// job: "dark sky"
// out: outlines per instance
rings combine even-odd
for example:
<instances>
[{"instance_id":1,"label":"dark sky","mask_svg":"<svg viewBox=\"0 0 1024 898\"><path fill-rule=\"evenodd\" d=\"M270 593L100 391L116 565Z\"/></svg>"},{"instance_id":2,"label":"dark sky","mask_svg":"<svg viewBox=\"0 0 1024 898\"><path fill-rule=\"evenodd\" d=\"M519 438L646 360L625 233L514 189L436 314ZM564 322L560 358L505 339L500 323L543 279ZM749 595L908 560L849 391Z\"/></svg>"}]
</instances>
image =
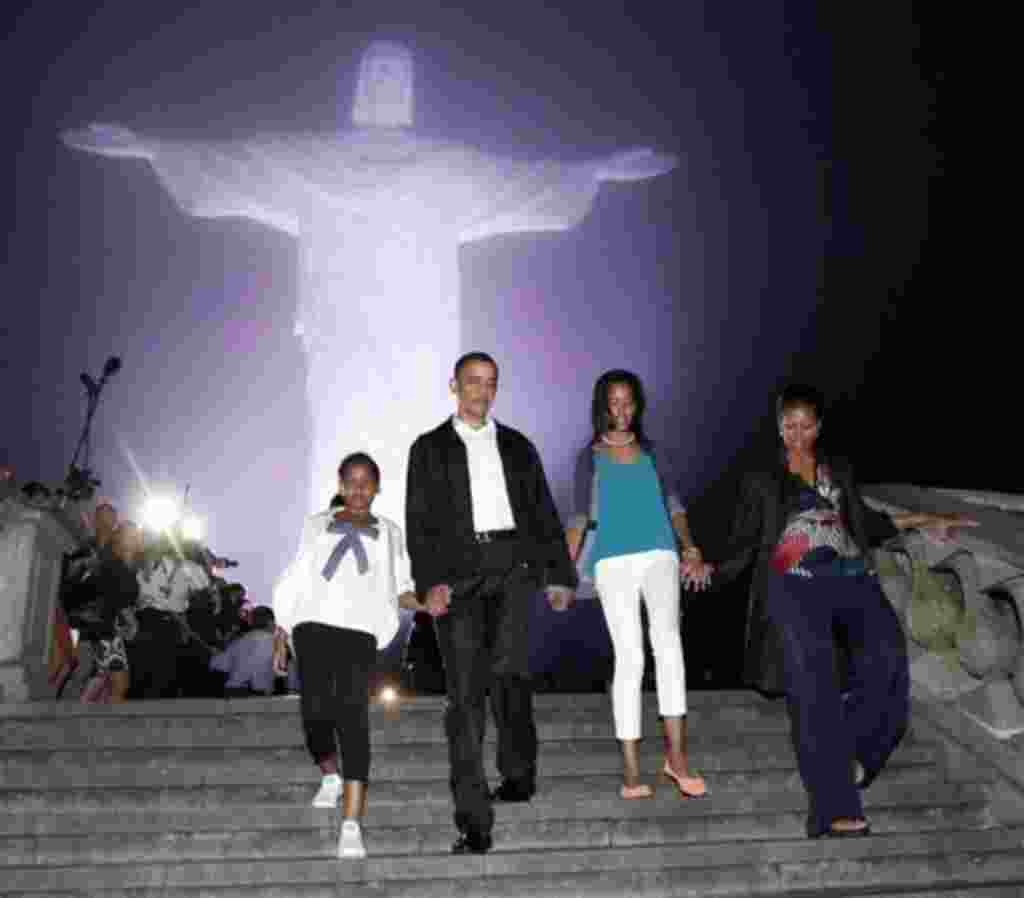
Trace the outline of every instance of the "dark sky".
<instances>
[{"instance_id":1,"label":"dark sky","mask_svg":"<svg viewBox=\"0 0 1024 898\"><path fill-rule=\"evenodd\" d=\"M731 485L740 466L770 450L772 393L789 378L817 381L835 400L828 432L868 479L1012 489L1017 483L1008 445L980 442L976 425L965 424L961 398L986 386L991 356L974 347L992 325L955 317L944 295L953 281L955 222L944 116L946 24L906 3L889 3L884 23L838 4L751 2L464 4L408 3L36 3L16 15L8 8L0 53L6 104L2 136L8 201L2 205L4 318L0 333L0 370L5 384L0 461L12 462L20 477L59 481L74 449L85 406L78 374L97 374L107 355L121 355L125 370L110 385L95 422L93 466L108 492L130 511L138 497L137 473L156 486L181 490L209 520L212 547L243 562L240 575L261 599L293 548L304 511L308 417L303 396L303 354L293 334L296 250L290 238L249 222L185 218L143 164L78 155L57 142L58 131L93 121L119 122L145 134L220 139L270 131L325 131L347 126L358 53L374 37L405 41L414 50L417 127L500 155L575 159L638 144L676 152L682 165L671 175L642 184L605 188L589 218L573 233L502 237L460 251L466 348L486 348L502 363L498 416L536 438L560 501L567 512L572 452L586 437L589 390L597 374L609 367L633 367L645 379L651 395L651 430L669 452L698 529L713 539L731 502ZM984 401L966 416L975 419L996 410Z\"/></svg>"}]
</instances>

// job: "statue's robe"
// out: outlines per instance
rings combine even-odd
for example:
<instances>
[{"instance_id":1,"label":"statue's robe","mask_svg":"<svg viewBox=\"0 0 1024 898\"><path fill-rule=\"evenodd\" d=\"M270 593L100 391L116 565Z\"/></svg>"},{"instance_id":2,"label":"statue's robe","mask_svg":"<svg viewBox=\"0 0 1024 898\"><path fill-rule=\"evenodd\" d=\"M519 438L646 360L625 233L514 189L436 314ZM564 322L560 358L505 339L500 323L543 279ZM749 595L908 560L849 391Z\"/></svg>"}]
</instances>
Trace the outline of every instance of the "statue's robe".
<instances>
[{"instance_id":1,"label":"statue's robe","mask_svg":"<svg viewBox=\"0 0 1024 898\"><path fill-rule=\"evenodd\" d=\"M369 451L382 467L382 491L376 507L394 520L404 520L406 454L413 439L452 412L447 386L455 359L468 348L462 339L457 252L460 243L502 233L570 229L587 214L600 186L592 166L582 163L514 161L491 156L463 145L420 137L405 129L371 128L324 136L276 136L225 143L156 141L152 164L161 182L187 214L206 217L235 216L258 220L299 240L299 305L295 325L306 350L312 445L308 483L310 512L324 508L331 495L339 460L353 450ZM527 360L501 358L513 370Z\"/></svg>"}]
</instances>

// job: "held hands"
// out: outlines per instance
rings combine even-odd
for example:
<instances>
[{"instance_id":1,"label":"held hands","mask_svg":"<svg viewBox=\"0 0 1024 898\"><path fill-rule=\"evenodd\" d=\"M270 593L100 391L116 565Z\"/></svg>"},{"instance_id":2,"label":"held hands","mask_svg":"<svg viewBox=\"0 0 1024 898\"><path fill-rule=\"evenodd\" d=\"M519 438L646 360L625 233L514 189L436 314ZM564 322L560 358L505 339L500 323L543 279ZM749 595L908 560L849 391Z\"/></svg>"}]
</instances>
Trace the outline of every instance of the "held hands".
<instances>
[{"instance_id":1,"label":"held hands","mask_svg":"<svg viewBox=\"0 0 1024 898\"><path fill-rule=\"evenodd\" d=\"M437 584L427 591L423 604L423 609L434 618L442 616L448 613L451 600L451 590L449 584Z\"/></svg>"},{"instance_id":2,"label":"held hands","mask_svg":"<svg viewBox=\"0 0 1024 898\"><path fill-rule=\"evenodd\" d=\"M683 551L683 556L680 562L680 572L684 588L688 590L703 591L709 587L713 568L711 564L704 562L700 550L695 547L692 547Z\"/></svg>"},{"instance_id":3,"label":"held hands","mask_svg":"<svg viewBox=\"0 0 1024 898\"><path fill-rule=\"evenodd\" d=\"M546 589L546 597L549 604L552 609L557 612L564 612L575 602L575 593L572 589L562 586L548 586Z\"/></svg>"}]
</instances>

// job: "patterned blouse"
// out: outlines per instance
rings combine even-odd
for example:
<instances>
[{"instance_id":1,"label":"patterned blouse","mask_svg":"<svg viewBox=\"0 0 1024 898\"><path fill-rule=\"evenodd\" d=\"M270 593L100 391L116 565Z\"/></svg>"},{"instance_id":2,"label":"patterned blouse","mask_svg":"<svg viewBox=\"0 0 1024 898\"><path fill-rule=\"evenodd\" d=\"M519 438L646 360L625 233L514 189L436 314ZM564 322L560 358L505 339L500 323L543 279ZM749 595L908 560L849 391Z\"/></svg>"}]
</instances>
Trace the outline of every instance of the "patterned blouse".
<instances>
[{"instance_id":1,"label":"patterned blouse","mask_svg":"<svg viewBox=\"0 0 1024 898\"><path fill-rule=\"evenodd\" d=\"M842 491L839 485L833 482L829 466L819 463L816 472L816 481L813 487L801 480L793 511L777 544L772 559L772 564L779 573L807 577L864 574L866 567L860 552L842 519L840 511Z\"/></svg>"}]
</instances>

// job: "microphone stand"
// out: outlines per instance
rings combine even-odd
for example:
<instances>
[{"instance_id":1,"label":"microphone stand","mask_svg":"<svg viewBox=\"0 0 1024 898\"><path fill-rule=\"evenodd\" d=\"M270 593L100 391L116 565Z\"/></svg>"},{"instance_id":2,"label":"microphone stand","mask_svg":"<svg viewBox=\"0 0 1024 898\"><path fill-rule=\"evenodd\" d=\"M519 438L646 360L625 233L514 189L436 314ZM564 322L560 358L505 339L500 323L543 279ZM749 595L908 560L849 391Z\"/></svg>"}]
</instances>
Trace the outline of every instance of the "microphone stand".
<instances>
[{"instance_id":1,"label":"microphone stand","mask_svg":"<svg viewBox=\"0 0 1024 898\"><path fill-rule=\"evenodd\" d=\"M118 372L121 367L121 360L117 357L109 357L106 362L100 378L98 382L85 372L79 376L87 392L87 408L85 422L71 462L65 482L68 497L72 499L90 499L99 483L98 479L93 478L90 466L91 458L91 431L93 421L103 389L109 377ZM80 456L84 462L79 465Z\"/></svg>"}]
</instances>

